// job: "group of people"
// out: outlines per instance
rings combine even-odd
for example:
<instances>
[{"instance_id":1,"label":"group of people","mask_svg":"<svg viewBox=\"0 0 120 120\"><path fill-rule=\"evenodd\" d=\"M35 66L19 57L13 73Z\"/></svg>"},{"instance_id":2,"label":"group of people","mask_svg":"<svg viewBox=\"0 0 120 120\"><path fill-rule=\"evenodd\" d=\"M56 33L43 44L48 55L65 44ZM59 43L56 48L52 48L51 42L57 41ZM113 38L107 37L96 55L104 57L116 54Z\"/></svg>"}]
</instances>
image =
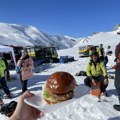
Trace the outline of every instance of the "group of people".
<instances>
[{"instance_id":1,"label":"group of people","mask_svg":"<svg viewBox=\"0 0 120 120\"><path fill-rule=\"evenodd\" d=\"M105 66L105 68L108 62L108 56L106 55L110 54L111 51L110 50L111 46L106 46L108 47L104 49L103 46L103 44L100 44L100 46L91 46L89 49L89 56L91 56L92 52L96 51L98 54L101 61L103 61L103 62Z\"/></svg>"},{"instance_id":2,"label":"group of people","mask_svg":"<svg viewBox=\"0 0 120 120\"><path fill-rule=\"evenodd\" d=\"M106 89L108 85L108 78L107 73L106 66L108 62L108 58L107 56L109 53L110 46L109 45L105 51L102 44L99 45L101 46L95 49L93 48L90 49L90 60L86 68L86 72L87 76L84 80L85 85L89 86L90 88L91 86L91 84L96 85L97 82L100 82L100 86L101 92L103 95L108 96L108 94L106 90ZM120 104L120 102L120 42L116 47L115 51L115 55L116 59L115 60L116 64L113 68L115 69L115 87L118 94L118 98ZM120 111L120 105L119 103L119 105L115 105L113 106L116 110Z\"/></svg>"},{"instance_id":3,"label":"group of people","mask_svg":"<svg viewBox=\"0 0 120 120\"><path fill-rule=\"evenodd\" d=\"M25 91L27 91L27 83L28 79L32 77L33 73L32 71L33 67L33 62L32 58L28 55L28 53L26 49L23 49L21 52L21 56L19 60L17 61L16 72L19 74L22 87L22 93L23 95L21 97L18 103L17 107L15 111L18 111L13 113L16 114L17 112L17 116L12 115L10 118L12 120L16 120L20 119L21 120L26 120L29 119L33 120L34 116L36 120L36 118L41 116L42 115L41 111L39 115L39 111L34 108L31 107L27 105L23 102L25 98L33 96L31 93ZM0 86L5 93L7 97L8 98L12 98L12 96L6 82L6 74L8 74L8 67L7 60L3 57L3 53L1 51L0 56ZM0 105L3 105L4 104L1 97L0 98ZM23 112L23 113L25 112L29 114L24 116L21 112ZM25 92L27 93L23 94L24 92ZM20 114L22 115L20 116L19 116ZM33 118L32 116L33 114ZM25 116L25 119L24 118Z\"/></svg>"},{"instance_id":4,"label":"group of people","mask_svg":"<svg viewBox=\"0 0 120 120\"><path fill-rule=\"evenodd\" d=\"M95 86L96 84L96 83L98 80L101 84L101 91L104 95L108 96L106 89L108 85L108 79L106 67L107 61L108 63L107 53L110 48L110 45L102 54L102 50L99 49L103 49L103 45L101 43L100 48L96 48L99 50L93 50L90 54L90 60L87 66L86 70L87 76L84 81L85 85L86 85L90 87L92 82ZM24 120L28 119L33 120L31 119L36 120L38 118L43 116L44 114L43 112L39 111L36 109L24 103L23 101L25 98L33 96L31 93L27 92L25 92L20 98L16 109L14 113L10 118L9 120L20 120L18 119ZM118 98L120 103L120 48L119 50L115 50L116 60L115 59L116 65L114 66L115 70L115 84L116 90L118 94ZM120 112L120 105L114 105L113 107L118 109ZM26 116L23 116L24 112L26 113ZM118 43L119 47L120 47L120 42L119 45Z\"/></svg>"},{"instance_id":5,"label":"group of people","mask_svg":"<svg viewBox=\"0 0 120 120\"><path fill-rule=\"evenodd\" d=\"M32 77L33 73L32 71L33 67L33 61L31 57L29 57L29 56L26 49L23 49L21 52L21 56L17 63L16 70L17 72L20 76L20 78L22 86L22 93L24 93L27 89L27 82L30 77ZM3 53L1 51L0 56L0 86L5 93L7 97L8 98L12 98L12 96L6 82L6 81L5 77L6 79L8 75L9 76L8 72L9 73L7 60L3 57Z\"/></svg>"},{"instance_id":6,"label":"group of people","mask_svg":"<svg viewBox=\"0 0 120 120\"><path fill-rule=\"evenodd\" d=\"M22 92L23 94L26 90L27 92L27 83L28 79L32 77L33 73L32 71L33 67L33 61L31 57L29 57L29 56L26 49L23 49L21 52L21 56L17 63L16 70L20 77L20 79L22 87ZM12 97L12 96L6 82L8 80L4 78L8 78L9 76L9 70L7 61L4 57L3 55L4 55L1 51L0 56L0 85L1 89L5 92L6 96L6 97L11 99ZM0 98L0 105L1 107L4 103L2 99L2 95Z\"/></svg>"},{"instance_id":7,"label":"group of people","mask_svg":"<svg viewBox=\"0 0 120 120\"><path fill-rule=\"evenodd\" d=\"M107 72L105 67L103 61L100 60L99 56L97 51L93 51L91 55L91 57L90 61L87 66L86 70L87 78L86 77L84 81L85 85L86 85L90 87L91 87L91 83L93 83L93 85L96 85L96 83L98 80L101 84L101 92L105 95L107 96L106 88L108 85L108 81Z\"/></svg>"},{"instance_id":8,"label":"group of people","mask_svg":"<svg viewBox=\"0 0 120 120\"><path fill-rule=\"evenodd\" d=\"M110 46L109 46L105 49L103 48L103 44L99 44L101 45L98 47L94 46L90 47L89 53L90 59L90 60L87 66L86 71L87 76L84 81L85 85L89 86L90 88L91 86L91 82L94 86L95 85L97 84L95 83L99 81L101 85L101 93L102 91L103 95L108 96L107 91L106 93L106 89L108 85L108 78L107 73L106 66L108 62L108 58L107 55L108 51L110 48Z\"/></svg>"},{"instance_id":9,"label":"group of people","mask_svg":"<svg viewBox=\"0 0 120 120\"><path fill-rule=\"evenodd\" d=\"M16 108L14 113L13 114L9 119L10 120L20 120L18 119L24 120L28 119L31 120L35 120L38 118L43 116L45 114L36 109L24 103L24 99L32 96L34 95L27 91L27 82L30 77L32 77L33 73L32 72L33 65L33 61L29 55L28 54L26 49L25 49L21 51L21 56L17 63L16 71L20 76L22 87L22 93L24 93L20 98L18 102L17 108ZM106 89L108 85L108 79L106 67L108 60L107 53L110 48L110 45L105 51L103 48L103 44L101 44L99 48L93 49L95 48L90 48L90 59L88 64L87 65L86 70L87 76L84 81L85 85L86 85L90 87L92 82L95 86L96 84L96 83L98 80L101 84L101 91L104 95L108 96ZM116 61L115 70L116 68L115 77L115 86L119 97L119 103L120 101L120 51L118 52L116 52ZM10 94L10 92L6 84L4 77L4 70L6 69L4 61L1 58L1 53L0 55L0 82L1 86L3 86L2 88L7 95L9 96ZM120 108L120 105L113 105L116 107ZM23 114L25 113L26 115Z\"/></svg>"}]
</instances>

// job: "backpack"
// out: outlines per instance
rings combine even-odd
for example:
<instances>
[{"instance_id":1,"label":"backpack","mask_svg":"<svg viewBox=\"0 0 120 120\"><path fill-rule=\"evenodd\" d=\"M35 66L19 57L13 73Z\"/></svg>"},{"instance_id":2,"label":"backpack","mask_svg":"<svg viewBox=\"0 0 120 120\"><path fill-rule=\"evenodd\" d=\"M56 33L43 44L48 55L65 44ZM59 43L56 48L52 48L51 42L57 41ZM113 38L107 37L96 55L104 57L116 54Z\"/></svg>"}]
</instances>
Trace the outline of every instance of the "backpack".
<instances>
[{"instance_id":1,"label":"backpack","mask_svg":"<svg viewBox=\"0 0 120 120\"><path fill-rule=\"evenodd\" d=\"M120 42L118 45L117 43L115 50L115 55L117 59L120 52Z\"/></svg>"},{"instance_id":2,"label":"backpack","mask_svg":"<svg viewBox=\"0 0 120 120\"><path fill-rule=\"evenodd\" d=\"M78 76L87 76L86 72L84 71L80 71L74 75Z\"/></svg>"},{"instance_id":3,"label":"backpack","mask_svg":"<svg viewBox=\"0 0 120 120\"><path fill-rule=\"evenodd\" d=\"M15 101L11 101L11 102L2 106L0 110L0 113L5 115L9 117L13 114L17 105L17 102Z\"/></svg>"}]
</instances>

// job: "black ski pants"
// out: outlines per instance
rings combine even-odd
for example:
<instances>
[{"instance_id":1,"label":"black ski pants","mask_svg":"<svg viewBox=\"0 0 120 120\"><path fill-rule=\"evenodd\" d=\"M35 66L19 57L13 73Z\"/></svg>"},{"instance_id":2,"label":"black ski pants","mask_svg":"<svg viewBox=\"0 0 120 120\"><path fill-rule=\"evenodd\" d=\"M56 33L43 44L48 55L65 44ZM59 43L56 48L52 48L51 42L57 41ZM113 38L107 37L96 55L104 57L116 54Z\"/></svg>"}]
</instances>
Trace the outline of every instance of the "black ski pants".
<instances>
[{"instance_id":1,"label":"black ski pants","mask_svg":"<svg viewBox=\"0 0 120 120\"><path fill-rule=\"evenodd\" d=\"M22 87L22 95L26 90L27 92L27 81L29 80L22 80L22 77L20 73L20 79Z\"/></svg>"},{"instance_id":2,"label":"black ski pants","mask_svg":"<svg viewBox=\"0 0 120 120\"><path fill-rule=\"evenodd\" d=\"M108 85L104 85L104 81L105 77L104 76L100 76L98 77L93 77L93 78L95 81L99 81L101 84L101 92L105 93L103 92L105 92ZM92 83L91 79L88 77L87 76L84 80L84 84L87 86L91 87L91 83Z\"/></svg>"}]
</instances>

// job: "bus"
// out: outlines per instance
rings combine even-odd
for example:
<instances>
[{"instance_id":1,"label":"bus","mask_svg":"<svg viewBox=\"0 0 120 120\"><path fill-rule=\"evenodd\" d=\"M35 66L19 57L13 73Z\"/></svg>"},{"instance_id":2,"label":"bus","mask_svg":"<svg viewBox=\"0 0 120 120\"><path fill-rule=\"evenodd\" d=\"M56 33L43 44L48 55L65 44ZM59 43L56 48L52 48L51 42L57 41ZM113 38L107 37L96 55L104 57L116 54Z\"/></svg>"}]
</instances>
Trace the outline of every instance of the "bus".
<instances>
[{"instance_id":1,"label":"bus","mask_svg":"<svg viewBox=\"0 0 120 120\"><path fill-rule=\"evenodd\" d=\"M47 47L39 46L35 46L33 47L30 46L26 47L27 51L30 57L31 56L35 62L37 61L38 62L39 60L39 64L44 63L55 62L53 63L58 62L58 56L56 47Z\"/></svg>"}]
</instances>

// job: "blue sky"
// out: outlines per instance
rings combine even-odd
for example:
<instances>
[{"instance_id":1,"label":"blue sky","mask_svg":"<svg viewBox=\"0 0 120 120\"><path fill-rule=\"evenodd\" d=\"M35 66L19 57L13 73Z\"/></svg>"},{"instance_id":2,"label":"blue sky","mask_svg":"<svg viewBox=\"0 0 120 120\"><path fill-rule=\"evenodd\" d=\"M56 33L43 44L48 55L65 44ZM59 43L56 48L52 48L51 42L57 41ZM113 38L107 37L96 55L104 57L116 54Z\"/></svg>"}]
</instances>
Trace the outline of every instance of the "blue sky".
<instances>
[{"instance_id":1,"label":"blue sky","mask_svg":"<svg viewBox=\"0 0 120 120\"><path fill-rule=\"evenodd\" d=\"M113 30L115 25L120 23L120 0L0 0L0 22L13 23L21 24L26 25L32 25L36 27L40 30L52 35L66 35L77 38L80 37L85 37L90 35L94 32L107 31L105 32Z\"/></svg>"}]
</instances>

